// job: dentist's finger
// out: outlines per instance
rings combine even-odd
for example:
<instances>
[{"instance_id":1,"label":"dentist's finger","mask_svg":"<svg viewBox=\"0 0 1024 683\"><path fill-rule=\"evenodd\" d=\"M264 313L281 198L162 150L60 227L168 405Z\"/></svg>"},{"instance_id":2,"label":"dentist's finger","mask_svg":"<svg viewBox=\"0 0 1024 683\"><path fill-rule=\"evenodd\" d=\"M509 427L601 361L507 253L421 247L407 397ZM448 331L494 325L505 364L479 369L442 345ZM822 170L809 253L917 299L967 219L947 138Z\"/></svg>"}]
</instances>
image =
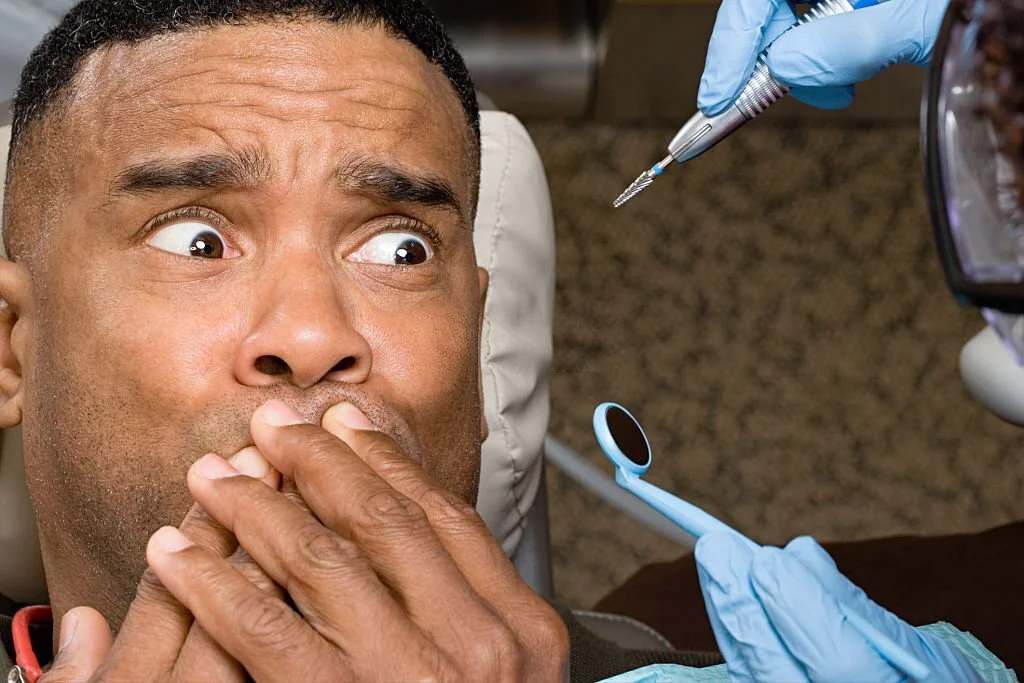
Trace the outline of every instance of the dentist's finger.
<instances>
[{"instance_id":1,"label":"dentist's finger","mask_svg":"<svg viewBox=\"0 0 1024 683\"><path fill-rule=\"evenodd\" d=\"M894 64L909 63L924 66L930 61L937 33L947 4L938 0L891 0L881 4L856 10L840 15L825 17L793 29L778 38L768 50L768 65L770 73L781 82L796 87L846 86L866 81Z\"/></svg>"},{"instance_id":2,"label":"dentist's finger","mask_svg":"<svg viewBox=\"0 0 1024 683\"><path fill-rule=\"evenodd\" d=\"M820 109L831 110L841 109L851 105L855 98L855 90L853 86L835 86L833 87L821 87L793 88L789 94L795 99L809 105Z\"/></svg>"},{"instance_id":3,"label":"dentist's finger","mask_svg":"<svg viewBox=\"0 0 1024 683\"><path fill-rule=\"evenodd\" d=\"M751 584L750 575L752 562L761 550L753 547L732 532L711 532L699 539L694 552L701 586L712 627L721 651L726 660L731 680L752 683L766 681L785 681L795 683L805 683L809 680L802 667L790 654L774 629Z\"/></svg>"},{"instance_id":4,"label":"dentist's finger","mask_svg":"<svg viewBox=\"0 0 1024 683\"><path fill-rule=\"evenodd\" d=\"M763 548L753 560L750 578L753 588L772 624L787 649L805 668L810 679L816 683L897 683L904 680L903 674L885 662L843 614L835 598L803 563L786 552L775 548Z\"/></svg>"},{"instance_id":5,"label":"dentist's finger","mask_svg":"<svg viewBox=\"0 0 1024 683\"><path fill-rule=\"evenodd\" d=\"M708 116L720 114L734 101L751 75L758 55L766 43L766 38L773 38L795 22L795 15L786 0L723 0L719 8L709 44L705 65L698 92L698 108Z\"/></svg>"}]
</instances>

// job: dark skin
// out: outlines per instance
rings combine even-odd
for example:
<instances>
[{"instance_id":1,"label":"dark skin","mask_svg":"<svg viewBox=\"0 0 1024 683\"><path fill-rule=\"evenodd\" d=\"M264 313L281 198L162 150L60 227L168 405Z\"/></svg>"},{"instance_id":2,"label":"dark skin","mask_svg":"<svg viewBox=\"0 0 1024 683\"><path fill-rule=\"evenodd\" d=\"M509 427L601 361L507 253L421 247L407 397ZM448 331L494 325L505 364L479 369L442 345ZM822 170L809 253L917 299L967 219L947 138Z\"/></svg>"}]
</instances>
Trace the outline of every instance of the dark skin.
<instances>
[{"instance_id":1,"label":"dark skin","mask_svg":"<svg viewBox=\"0 0 1024 683\"><path fill-rule=\"evenodd\" d=\"M564 673L568 640L557 615L524 585L474 511L483 430L477 357L485 273L476 267L471 234L476 152L462 109L444 75L411 46L378 30L300 22L202 30L103 50L86 60L67 110L41 125L32 158L16 163L8 228L28 237L17 262L0 262L0 295L8 304L3 316L0 428L23 422L27 468L54 611L58 618L80 605L64 623L61 653L46 681L131 678L197 680L369 680L423 679L549 680ZM296 425L271 427L266 418L284 414ZM210 478L214 472L250 475Z\"/></svg>"}]
</instances>

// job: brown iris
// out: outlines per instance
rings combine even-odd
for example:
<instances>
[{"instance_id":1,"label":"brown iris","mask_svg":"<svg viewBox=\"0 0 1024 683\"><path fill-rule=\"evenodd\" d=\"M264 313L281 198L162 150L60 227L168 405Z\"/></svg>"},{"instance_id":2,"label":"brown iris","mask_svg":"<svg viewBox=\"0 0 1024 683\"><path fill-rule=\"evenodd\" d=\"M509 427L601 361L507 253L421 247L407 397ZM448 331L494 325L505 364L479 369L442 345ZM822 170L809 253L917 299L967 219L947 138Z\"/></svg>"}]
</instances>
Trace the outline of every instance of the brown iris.
<instances>
[{"instance_id":1,"label":"brown iris","mask_svg":"<svg viewBox=\"0 0 1024 683\"><path fill-rule=\"evenodd\" d=\"M424 263L428 257L425 246L417 240L410 239L402 242L395 251L395 265L418 265Z\"/></svg>"},{"instance_id":2,"label":"brown iris","mask_svg":"<svg viewBox=\"0 0 1024 683\"><path fill-rule=\"evenodd\" d=\"M207 231L197 234L191 243L189 249L191 255L203 258L222 258L224 250L224 244L220 237L214 232Z\"/></svg>"}]
</instances>

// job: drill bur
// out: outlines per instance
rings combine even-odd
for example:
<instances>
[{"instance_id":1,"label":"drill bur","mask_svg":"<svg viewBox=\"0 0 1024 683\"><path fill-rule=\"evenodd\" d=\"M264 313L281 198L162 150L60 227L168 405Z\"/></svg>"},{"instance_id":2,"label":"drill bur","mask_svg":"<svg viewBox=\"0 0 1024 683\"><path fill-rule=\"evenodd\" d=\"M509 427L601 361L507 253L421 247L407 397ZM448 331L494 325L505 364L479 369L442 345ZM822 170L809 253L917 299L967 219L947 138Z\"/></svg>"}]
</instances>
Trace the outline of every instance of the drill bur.
<instances>
[{"instance_id":1,"label":"drill bur","mask_svg":"<svg viewBox=\"0 0 1024 683\"><path fill-rule=\"evenodd\" d=\"M670 155L640 175L613 203L613 208L618 208L634 197L653 183L655 179L663 173L665 168L675 159Z\"/></svg>"}]
</instances>

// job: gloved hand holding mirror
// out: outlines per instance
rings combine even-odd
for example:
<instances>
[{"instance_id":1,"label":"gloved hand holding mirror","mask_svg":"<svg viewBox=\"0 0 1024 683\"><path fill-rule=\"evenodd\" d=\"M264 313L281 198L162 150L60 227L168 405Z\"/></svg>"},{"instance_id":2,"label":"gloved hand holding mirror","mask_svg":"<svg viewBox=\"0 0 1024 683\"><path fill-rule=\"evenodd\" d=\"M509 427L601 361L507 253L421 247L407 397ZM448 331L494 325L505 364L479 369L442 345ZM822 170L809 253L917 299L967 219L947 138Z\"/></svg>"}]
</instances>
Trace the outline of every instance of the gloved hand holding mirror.
<instances>
[{"instance_id":1,"label":"gloved hand holding mirror","mask_svg":"<svg viewBox=\"0 0 1024 683\"><path fill-rule=\"evenodd\" d=\"M799 538L784 549L760 546L697 507L641 479L653 463L650 443L636 419L618 404L604 403L595 410L593 424L598 443L616 468L615 481L699 539L695 550L700 582L712 628L733 681L903 681L907 679L967 683L982 680L961 652L938 638L913 627L869 600L865 594L840 574L831 558L812 538Z\"/></svg>"}]
</instances>

